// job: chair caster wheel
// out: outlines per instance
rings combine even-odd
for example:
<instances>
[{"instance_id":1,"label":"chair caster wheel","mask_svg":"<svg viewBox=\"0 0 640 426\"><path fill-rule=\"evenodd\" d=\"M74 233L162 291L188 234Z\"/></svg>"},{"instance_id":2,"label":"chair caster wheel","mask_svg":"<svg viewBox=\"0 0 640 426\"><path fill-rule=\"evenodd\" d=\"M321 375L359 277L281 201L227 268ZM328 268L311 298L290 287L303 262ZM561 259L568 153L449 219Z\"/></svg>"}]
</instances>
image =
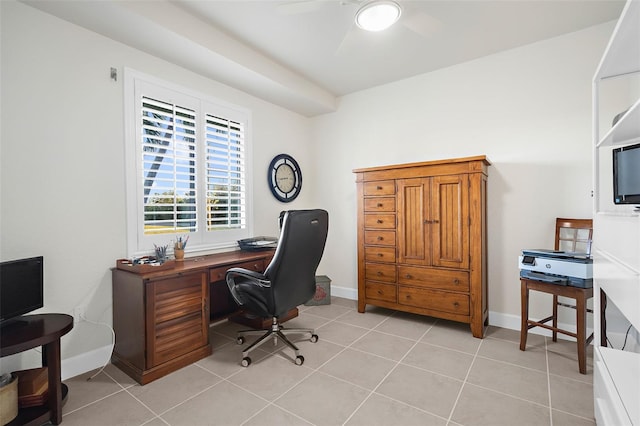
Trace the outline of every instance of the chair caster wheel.
<instances>
[{"instance_id":1,"label":"chair caster wheel","mask_svg":"<svg viewBox=\"0 0 640 426\"><path fill-rule=\"evenodd\" d=\"M244 367L248 367L251 363L251 358L247 357L244 357L241 362L241 365Z\"/></svg>"},{"instance_id":2,"label":"chair caster wheel","mask_svg":"<svg viewBox=\"0 0 640 426\"><path fill-rule=\"evenodd\" d=\"M318 337L319 338L317 334L312 334L310 340L310 342L315 343L318 341Z\"/></svg>"},{"instance_id":3,"label":"chair caster wheel","mask_svg":"<svg viewBox=\"0 0 640 426\"><path fill-rule=\"evenodd\" d=\"M301 355L300 355L296 357L295 362L296 365L302 365L304 362L304 357Z\"/></svg>"},{"instance_id":4,"label":"chair caster wheel","mask_svg":"<svg viewBox=\"0 0 640 426\"><path fill-rule=\"evenodd\" d=\"M238 337L236 341L237 344L240 345L244 344L245 340L244 337Z\"/></svg>"}]
</instances>

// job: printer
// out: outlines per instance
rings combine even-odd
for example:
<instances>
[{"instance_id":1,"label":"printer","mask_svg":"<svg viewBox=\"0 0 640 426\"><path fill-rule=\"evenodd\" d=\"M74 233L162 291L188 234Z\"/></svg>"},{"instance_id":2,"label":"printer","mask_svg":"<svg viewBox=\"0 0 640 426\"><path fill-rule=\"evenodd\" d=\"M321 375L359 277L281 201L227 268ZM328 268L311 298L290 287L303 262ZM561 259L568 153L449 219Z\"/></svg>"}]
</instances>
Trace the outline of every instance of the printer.
<instances>
[{"instance_id":1,"label":"printer","mask_svg":"<svg viewBox=\"0 0 640 426\"><path fill-rule=\"evenodd\" d=\"M593 261L589 252L571 252L554 250L538 249L524 249L519 257L520 277L533 280L547 282L560 285L566 285L583 288L589 288L593 287Z\"/></svg>"}]
</instances>

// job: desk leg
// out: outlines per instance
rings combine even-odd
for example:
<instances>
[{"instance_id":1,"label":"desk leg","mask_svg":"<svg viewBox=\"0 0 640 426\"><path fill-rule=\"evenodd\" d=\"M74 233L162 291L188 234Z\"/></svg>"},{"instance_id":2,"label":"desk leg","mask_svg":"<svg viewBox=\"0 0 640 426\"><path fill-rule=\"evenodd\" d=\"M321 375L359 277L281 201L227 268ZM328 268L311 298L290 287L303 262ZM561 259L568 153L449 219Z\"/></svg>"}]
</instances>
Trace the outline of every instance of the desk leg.
<instances>
[{"instance_id":1,"label":"desk leg","mask_svg":"<svg viewBox=\"0 0 640 426\"><path fill-rule=\"evenodd\" d=\"M43 366L48 366L48 401L49 409L51 414L50 419L53 424L60 424L62 420L62 396L61 373L61 359L60 340L58 339L42 347L42 360Z\"/></svg>"}]
</instances>

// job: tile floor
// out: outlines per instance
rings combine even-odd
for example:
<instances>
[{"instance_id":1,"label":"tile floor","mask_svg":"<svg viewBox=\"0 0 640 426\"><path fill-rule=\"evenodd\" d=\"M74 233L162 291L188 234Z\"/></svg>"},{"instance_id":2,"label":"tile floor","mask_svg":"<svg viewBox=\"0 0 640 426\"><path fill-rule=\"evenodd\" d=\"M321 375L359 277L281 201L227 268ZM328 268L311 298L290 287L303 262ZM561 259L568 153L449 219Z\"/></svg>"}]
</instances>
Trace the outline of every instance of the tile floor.
<instances>
[{"instance_id":1,"label":"tile floor","mask_svg":"<svg viewBox=\"0 0 640 426\"><path fill-rule=\"evenodd\" d=\"M331 305L300 307L300 315L288 323L290 327L315 327L320 339L316 344L301 340L299 345L305 358L304 366L292 364L292 351L285 347L266 344L252 355L253 362L249 368L240 367L241 349L235 342L235 331L244 327L228 322L218 323L210 328L213 355L145 386L141 386L110 364L89 382L90 373L67 380L69 398L63 409L63 425L244 425L248 426L291 425L521 425L593 425L592 352L588 352L588 375L579 375L575 344L565 341L553 343L550 338L530 334L527 350L523 353L518 346L519 332L489 326L486 339L473 339L467 325L371 307L363 314L357 313L355 301L333 297Z\"/></svg>"}]
</instances>

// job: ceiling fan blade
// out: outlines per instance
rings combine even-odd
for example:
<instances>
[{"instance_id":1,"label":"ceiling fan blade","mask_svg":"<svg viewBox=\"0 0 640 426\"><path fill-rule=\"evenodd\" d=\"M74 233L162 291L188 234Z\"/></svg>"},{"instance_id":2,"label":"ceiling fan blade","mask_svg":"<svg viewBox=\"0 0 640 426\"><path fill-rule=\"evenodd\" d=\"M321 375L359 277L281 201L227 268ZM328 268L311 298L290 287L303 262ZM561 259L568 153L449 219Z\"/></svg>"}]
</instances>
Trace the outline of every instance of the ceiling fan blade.
<instances>
[{"instance_id":1,"label":"ceiling fan blade","mask_svg":"<svg viewBox=\"0 0 640 426\"><path fill-rule=\"evenodd\" d=\"M406 27L412 31L426 38L430 37L441 30L443 26L442 22L423 12L413 12L401 18L400 22Z\"/></svg>"}]
</instances>

